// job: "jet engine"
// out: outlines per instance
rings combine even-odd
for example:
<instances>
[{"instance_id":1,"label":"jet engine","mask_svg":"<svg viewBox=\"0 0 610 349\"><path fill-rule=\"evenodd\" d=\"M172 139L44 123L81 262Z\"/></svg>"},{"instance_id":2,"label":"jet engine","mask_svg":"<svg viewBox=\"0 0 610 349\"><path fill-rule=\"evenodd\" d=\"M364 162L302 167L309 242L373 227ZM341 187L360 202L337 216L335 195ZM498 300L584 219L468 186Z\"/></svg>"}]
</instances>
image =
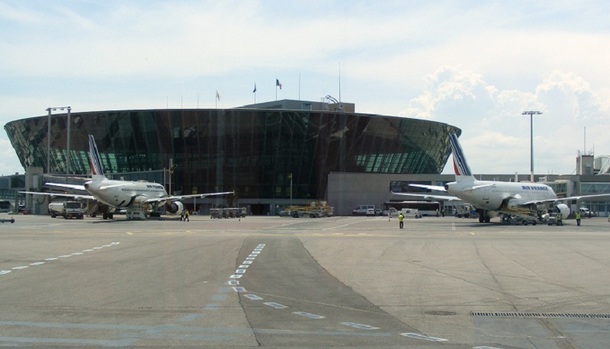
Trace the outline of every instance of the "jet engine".
<instances>
[{"instance_id":1,"label":"jet engine","mask_svg":"<svg viewBox=\"0 0 610 349\"><path fill-rule=\"evenodd\" d=\"M561 213L562 217L567 218L570 213L570 208L565 204L558 204L554 207L558 210L557 211Z\"/></svg>"},{"instance_id":2,"label":"jet engine","mask_svg":"<svg viewBox=\"0 0 610 349\"><path fill-rule=\"evenodd\" d=\"M166 208L169 213L175 214L179 214L184 210L184 206L182 202L178 201L173 201L175 202L168 203L166 206Z\"/></svg>"}]
</instances>

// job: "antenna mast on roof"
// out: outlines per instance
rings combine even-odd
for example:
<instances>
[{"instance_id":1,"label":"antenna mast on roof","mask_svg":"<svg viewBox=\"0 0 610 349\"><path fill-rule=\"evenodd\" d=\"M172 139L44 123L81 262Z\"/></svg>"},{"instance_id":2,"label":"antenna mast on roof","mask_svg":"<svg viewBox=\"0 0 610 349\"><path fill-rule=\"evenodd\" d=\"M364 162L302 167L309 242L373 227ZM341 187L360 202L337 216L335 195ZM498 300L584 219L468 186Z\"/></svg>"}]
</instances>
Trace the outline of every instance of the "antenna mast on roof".
<instances>
[{"instance_id":1,"label":"antenna mast on roof","mask_svg":"<svg viewBox=\"0 0 610 349\"><path fill-rule=\"evenodd\" d=\"M339 61L339 101L341 101L341 64Z\"/></svg>"}]
</instances>

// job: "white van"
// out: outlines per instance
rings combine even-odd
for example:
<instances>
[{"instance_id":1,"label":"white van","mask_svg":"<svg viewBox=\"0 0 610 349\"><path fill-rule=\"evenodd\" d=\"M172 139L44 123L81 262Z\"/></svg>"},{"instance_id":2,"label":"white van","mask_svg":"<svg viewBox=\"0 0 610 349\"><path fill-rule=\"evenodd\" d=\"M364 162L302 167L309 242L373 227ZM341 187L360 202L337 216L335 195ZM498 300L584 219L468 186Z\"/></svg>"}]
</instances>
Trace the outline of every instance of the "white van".
<instances>
[{"instance_id":1,"label":"white van","mask_svg":"<svg viewBox=\"0 0 610 349\"><path fill-rule=\"evenodd\" d=\"M402 208L401 211L405 218L422 218L422 215L420 214L418 209L406 208Z\"/></svg>"},{"instance_id":2,"label":"white van","mask_svg":"<svg viewBox=\"0 0 610 349\"><path fill-rule=\"evenodd\" d=\"M353 216L354 215L361 215L374 216L375 214L375 206L373 205L360 205L352 211Z\"/></svg>"},{"instance_id":3,"label":"white van","mask_svg":"<svg viewBox=\"0 0 610 349\"><path fill-rule=\"evenodd\" d=\"M585 207L581 207L579 210L583 218L586 217L592 217L592 213L589 209Z\"/></svg>"}]
</instances>

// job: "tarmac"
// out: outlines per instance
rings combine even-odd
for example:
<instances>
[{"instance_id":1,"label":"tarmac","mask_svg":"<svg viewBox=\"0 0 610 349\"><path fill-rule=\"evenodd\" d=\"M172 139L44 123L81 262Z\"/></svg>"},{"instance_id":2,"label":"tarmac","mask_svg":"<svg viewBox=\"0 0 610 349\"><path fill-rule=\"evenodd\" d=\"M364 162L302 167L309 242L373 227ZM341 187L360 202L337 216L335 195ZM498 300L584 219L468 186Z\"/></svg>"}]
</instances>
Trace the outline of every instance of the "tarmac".
<instances>
[{"instance_id":1,"label":"tarmac","mask_svg":"<svg viewBox=\"0 0 610 349\"><path fill-rule=\"evenodd\" d=\"M565 226L481 224L474 220L449 217L428 217L405 220L405 229L399 229L396 217L332 217L328 218L250 217L238 219L212 219L208 216L190 216L190 223L171 218L147 221L128 221L117 215L113 221L87 217L83 220L67 220L45 216L14 215L15 223L0 224L0 346L123 347L221 347L317 348L324 347L359 348L381 347L394 348L607 348L610 342L610 223L607 218L584 218L579 228L574 220L564 220Z\"/></svg>"}]
</instances>

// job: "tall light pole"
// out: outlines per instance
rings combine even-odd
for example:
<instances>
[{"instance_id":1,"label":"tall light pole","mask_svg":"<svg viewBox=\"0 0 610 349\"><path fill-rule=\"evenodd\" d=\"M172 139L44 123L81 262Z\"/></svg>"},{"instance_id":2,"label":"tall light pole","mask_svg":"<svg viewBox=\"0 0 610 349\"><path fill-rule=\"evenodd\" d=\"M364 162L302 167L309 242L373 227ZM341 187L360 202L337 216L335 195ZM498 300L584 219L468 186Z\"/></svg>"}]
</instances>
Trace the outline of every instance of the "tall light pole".
<instances>
[{"instance_id":1,"label":"tall light pole","mask_svg":"<svg viewBox=\"0 0 610 349\"><path fill-rule=\"evenodd\" d=\"M290 203L289 201L290 206L292 206L293 192L293 175L291 171L288 176L290 180Z\"/></svg>"},{"instance_id":2,"label":"tall light pole","mask_svg":"<svg viewBox=\"0 0 610 349\"><path fill-rule=\"evenodd\" d=\"M67 148L66 161L67 159L66 173L69 174L70 170L70 154L69 156L70 150L70 125L71 121L70 118L71 106L65 106L63 107L50 107L46 109L48 113L47 130L47 173L51 173L50 160L50 155L51 133L51 117L52 111L56 111L58 110L62 111L67 109Z\"/></svg>"},{"instance_id":3,"label":"tall light pole","mask_svg":"<svg viewBox=\"0 0 610 349\"><path fill-rule=\"evenodd\" d=\"M530 117L530 181L534 183L534 165L533 146L533 115L539 115L543 113L539 111L525 111L521 113L523 114L521 115L529 115Z\"/></svg>"}]
</instances>

